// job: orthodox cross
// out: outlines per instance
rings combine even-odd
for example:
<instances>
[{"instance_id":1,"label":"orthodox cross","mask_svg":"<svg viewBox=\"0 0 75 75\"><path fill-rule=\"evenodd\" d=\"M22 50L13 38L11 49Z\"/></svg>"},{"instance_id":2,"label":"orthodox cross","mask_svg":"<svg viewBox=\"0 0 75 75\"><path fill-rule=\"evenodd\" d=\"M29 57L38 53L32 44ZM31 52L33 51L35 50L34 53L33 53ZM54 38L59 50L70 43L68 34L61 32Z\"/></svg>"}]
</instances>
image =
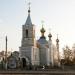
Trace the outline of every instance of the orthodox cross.
<instances>
[{"instance_id":1,"label":"orthodox cross","mask_svg":"<svg viewBox=\"0 0 75 75\"><path fill-rule=\"evenodd\" d=\"M51 33L51 28L49 28L49 33Z\"/></svg>"},{"instance_id":2,"label":"orthodox cross","mask_svg":"<svg viewBox=\"0 0 75 75\"><path fill-rule=\"evenodd\" d=\"M44 21L42 19L41 24L42 22L42 29L43 27Z\"/></svg>"},{"instance_id":3,"label":"orthodox cross","mask_svg":"<svg viewBox=\"0 0 75 75\"><path fill-rule=\"evenodd\" d=\"M30 11L30 8L31 2L28 3L29 9Z\"/></svg>"}]
</instances>

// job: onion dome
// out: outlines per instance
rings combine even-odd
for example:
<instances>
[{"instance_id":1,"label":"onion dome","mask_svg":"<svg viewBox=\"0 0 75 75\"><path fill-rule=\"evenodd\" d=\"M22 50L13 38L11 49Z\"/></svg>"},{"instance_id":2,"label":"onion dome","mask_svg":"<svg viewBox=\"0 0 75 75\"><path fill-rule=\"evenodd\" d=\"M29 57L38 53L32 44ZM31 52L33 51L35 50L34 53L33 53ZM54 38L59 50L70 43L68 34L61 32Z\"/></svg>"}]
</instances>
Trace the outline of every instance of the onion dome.
<instances>
[{"instance_id":1,"label":"onion dome","mask_svg":"<svg viewBox=\"0 0 75 75\"><path fill-rule=\"evenodd\" d=\"M41 34L41 37L39 38L44 38L45 40L44 32L45 34L45 28L44 30L43 26L42 24L42 29L40 30Z\"/></svg>"},{"instance_id":2,"label":"onion dome","mask_svg":"<svg viewBox=\"0 0 75 75\"><path fill-rule=\"evenodd\" d=\"M57 36L56 42L59 42L58 35Z\"/></svg>"},{"instance_id":3,"label":"onion dome","mask_svg":"<svg viewBox=\"0 0 75 75\"><path fill-rule=\"evenodd\" d=\"M50 39L52 36L52 34L50 32L48 36Z\"/></svg>"},{"instance_id":4,"label":"onion dome","mask_svg":"<svg viewBox=\"0 0 75 75\"><path fill-rule=\"evenodd\" d=\"M57 37L56 42L59 42L59 39Z\"/></svg>"},{"instance_id":5,"label":"onion dome","mask_svg":"<svg viewBox=\"0 0 75 75\"><path fill-rule=\"evenodd\" d=\"M42 27L41 31L40 29L41 33L43 33L45 32L45 29Z\"/></svg>"},{"instance_id":6,"label":"onion dome","mask_svg":"<svg viewBox=\"0 0 75 75\"><path fill-rule=\"evenodd\" d=\"M44 37L45 30L42 24L42 27L40 31L41 32L41 36L39 40L38 41L39 44L47 44L48 43L45 36Z\"/></svg>"}]
</instances>

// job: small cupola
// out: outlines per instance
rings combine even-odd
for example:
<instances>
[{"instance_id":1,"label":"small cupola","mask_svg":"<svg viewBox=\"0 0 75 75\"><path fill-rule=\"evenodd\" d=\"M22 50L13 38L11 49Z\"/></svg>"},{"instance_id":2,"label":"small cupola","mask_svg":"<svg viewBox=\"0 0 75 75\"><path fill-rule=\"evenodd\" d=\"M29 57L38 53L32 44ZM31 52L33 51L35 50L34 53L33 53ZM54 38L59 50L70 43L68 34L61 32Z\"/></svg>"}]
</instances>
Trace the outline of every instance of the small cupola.
<instances>
[{"instance_id":1,"label":"small cupola","mask_svg":"<svg viewBox=\"0 0 75 75\"><path fill-rule=\"evenodd\" d=\"M57 33L57 37L56 42L59 43L58 35Z\"/></svg>"},{"instance_id":2,"label":"small cupola","mask_svg":"<svg viewBox=\"0 0 75 75\"><path fill-rule=\"evenodd\" d=\"M48 36L49 38L50 40L52 36L52 35L50 32Z\"/></svg>"},{"instance_id":3,"label":"small cupola","mask_svg":"<svg viewBox=\"0 0 75 75\"><path fill-rule=\"evenodd\" d=\"M45 32L45 30L42 24L42 27L40 31L41 33L41 38L45 38L44 34Z\"/></svg>"}]
</instances>

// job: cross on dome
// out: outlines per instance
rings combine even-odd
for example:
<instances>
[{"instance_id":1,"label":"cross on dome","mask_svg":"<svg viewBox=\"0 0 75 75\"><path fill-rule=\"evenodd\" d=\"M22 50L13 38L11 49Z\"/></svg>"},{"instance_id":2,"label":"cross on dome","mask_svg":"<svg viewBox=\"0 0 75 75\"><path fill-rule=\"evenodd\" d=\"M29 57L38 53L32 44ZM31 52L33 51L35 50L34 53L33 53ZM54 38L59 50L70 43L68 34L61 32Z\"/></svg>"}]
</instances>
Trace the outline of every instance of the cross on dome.
<instances>
[{"instance_id":1,"label":"cross on dome","mask_svg":"<svg viewBox=\"0 0 75 75\"><path fill-rule=\"evenodd\" d=\"M44 21L40 22L42 23L42 29L40 30L42 34L43 33L45 32L45 30L43 26Z\"/></svg>"},{"instance_id":2,"label":"cross on dome","mask_svg":"<svg viewBox=\"0 0 75 75\"><path fill-rule=\"evenodd\" d=\"M57 37L56 42L59 42L58 35L57 33Z\"/></svg>"},{"instance_id":3,"label":"cross on dome","mask_svg":"<svg viewBox=\"0 0 75 75\"><path fill-rule=\"evenodd\" d=\"M31 2L28 3L29 6L28 13L30 13L30 8Z\"/></svg>"},{"instance_id":4,"label":"cross on dome","mask_svg":"<svg viewBox=\"0 0 75 75\"><path fill-rule=\"evenodd\" d=\"M32 23L30 15L30 5L31 3L29 1L28 6L29 4L28 15L25 25L32 25Z\"/></svg>"},{"instance_id":5,"label":"cross on dome","mask_svg":"<svg viewBox=\"0 0 75 75\"><path fill-rule=\"evenodd\" d=\"M52 37L51 30L52 29L49 29L49 33L48 37L51 38Z\"/></svg>"}]
</instances>

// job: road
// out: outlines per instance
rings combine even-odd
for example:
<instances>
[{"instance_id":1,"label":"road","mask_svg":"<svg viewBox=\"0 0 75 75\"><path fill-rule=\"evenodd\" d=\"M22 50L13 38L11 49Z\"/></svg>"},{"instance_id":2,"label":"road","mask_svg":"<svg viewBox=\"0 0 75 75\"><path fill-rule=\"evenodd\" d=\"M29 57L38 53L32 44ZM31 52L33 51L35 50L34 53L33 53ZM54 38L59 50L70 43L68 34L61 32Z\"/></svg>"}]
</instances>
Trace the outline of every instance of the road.
<instances>
[{"instance_id":1,"label":"road","mask_svg":"<svg viewBox=\"0 0 75 75\"><path fill-rule=\"evenodd\" d=\"M22 70L24 71L18 70L11 70L13 71L7 70L9 71L0 71L0 75L7 75L5 74L9 75L13 74L11 75L75 75L75 71L74 70L72 71L68 71L70 70L66 71L61 71L63 70L59 71L61 70L48 71L26 71Z\"/></svg>"}]
</instances>

